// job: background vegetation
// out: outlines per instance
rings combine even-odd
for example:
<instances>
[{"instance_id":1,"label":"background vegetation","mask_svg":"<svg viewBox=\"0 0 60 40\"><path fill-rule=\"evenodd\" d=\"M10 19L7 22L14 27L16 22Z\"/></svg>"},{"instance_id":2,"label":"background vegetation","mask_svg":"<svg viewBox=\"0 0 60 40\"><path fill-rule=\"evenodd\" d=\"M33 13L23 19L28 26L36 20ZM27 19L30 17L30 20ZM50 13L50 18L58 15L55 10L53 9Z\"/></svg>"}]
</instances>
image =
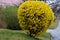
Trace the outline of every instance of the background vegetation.
<instances>
[{"instance_id":1,"label":"background vegetation","mask_svg":"<svg viewBox=\"0 0 60 40\"><path fill-rule=\"evenodd\" d=\"M16 30L20 29L17 17L17 6L7 6L6 8L2 8L1 6L0 11L0 18L3 23L3 20L6 25L6 28L15 30L18 29ZM3 26L3 25L2 24L2 26Z\"/></svg>"}]
</instances>

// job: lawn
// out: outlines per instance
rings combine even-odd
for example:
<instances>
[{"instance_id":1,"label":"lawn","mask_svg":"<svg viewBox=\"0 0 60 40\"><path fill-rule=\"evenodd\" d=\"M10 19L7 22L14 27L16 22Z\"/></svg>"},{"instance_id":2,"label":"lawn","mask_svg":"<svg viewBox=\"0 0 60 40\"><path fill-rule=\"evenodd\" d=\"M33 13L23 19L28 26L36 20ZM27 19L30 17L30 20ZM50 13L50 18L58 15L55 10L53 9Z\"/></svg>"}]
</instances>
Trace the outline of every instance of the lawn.
<instances>
[{"instance_id":1,"label":"lawn","mask_svg":"<svg viewBox=\"0 0 60 40\"><path fill-rule=\"evenodd\" d=\"M4 29L0 29L0 40L36 40L36 39L29 36L24 33L26 32L24 32L20 30L21 31L17 30L12 30ZM46 33L45 33L40 37L38 38L41 40L50 40L50 34Z\"/></svg>"}]
</instances>

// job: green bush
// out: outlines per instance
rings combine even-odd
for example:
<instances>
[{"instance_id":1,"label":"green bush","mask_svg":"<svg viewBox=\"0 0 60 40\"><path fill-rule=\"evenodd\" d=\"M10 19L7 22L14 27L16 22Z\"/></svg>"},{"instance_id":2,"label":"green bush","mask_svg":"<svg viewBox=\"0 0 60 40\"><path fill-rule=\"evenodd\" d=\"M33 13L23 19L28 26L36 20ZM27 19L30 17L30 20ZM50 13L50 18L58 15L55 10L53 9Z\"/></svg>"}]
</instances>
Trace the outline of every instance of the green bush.
<instances>
[{"instance_id":1,"label":"green bush","mask_svg":"<svg viewBox=\"0 0 60 40\"><path fill-rule=\"evenodd\" d=\"M4 16L5 17L1 16L3 17L2 21L3 19L7 24L7 28L10 29L16 30L17 28L19 31L20 28L18 23L17 14L17 6L8 6L5 8L1 8L1 11Z\"/></svg>"},{"instance_id":2,"label":"green bush","mask_svg":"<svg viewBox=\"0 0 60 40\"><path fill-rule=\"evenodd\" d=\"M0 6L0 28L7 28L7 25L5 21L4 20L5 15L3 14L5 13L3 8Z\"/></svg>"}]
</instances>

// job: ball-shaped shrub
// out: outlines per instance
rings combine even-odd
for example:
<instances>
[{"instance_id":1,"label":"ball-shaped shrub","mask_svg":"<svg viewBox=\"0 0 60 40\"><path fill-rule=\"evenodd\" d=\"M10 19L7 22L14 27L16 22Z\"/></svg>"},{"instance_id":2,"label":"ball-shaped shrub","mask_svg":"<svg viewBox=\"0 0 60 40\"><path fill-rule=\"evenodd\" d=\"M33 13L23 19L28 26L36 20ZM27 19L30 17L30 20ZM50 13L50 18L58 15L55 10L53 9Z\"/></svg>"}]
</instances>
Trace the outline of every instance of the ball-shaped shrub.
<instances>
[{"instance_id":1,"label":"ball-shaped shrub","mask_svg":"<svg viewBox=\"0 0 60 40\"><path fill-rule=\"evenodd\" d=\"M21 29L19 25L17 15L17 11L18 7L16 6L5 6L7 7L0 6L0 28L5 28L13 30L21 30Z\"/></svg>"},{"instance_id":2,"label":"ball-shaped shrub","mask_svg":"<svg viewBox=\"0 0 60 40\"><path fill-rule=\"evenodd\" d=\"M19 6L18 11L18 17L20 26L22 29L22 30L26 31L29 35L33 37L37 37L47 30L52 22L53 22L54 18L54 14L51 9L49 5L41 1L27 1L25 2Z\"/></svg>"},{"instance_id":3,"label":"ball-shaped shrub","mask_svg":"<svg viewBox=\"0 0 60 40\"><path fill-rule=\"evenodd\" d=\"M23 0L26 1L44 1L42 0Z\"/></svg>"},{"instance_id":4,"label":"ball-shaped shrub","mask_svg":"<svg viewBox=\"0 0 60 40\"><path fill-rule=\"evenodd\" d=\"M20 30L18 21L17 14L17 8L18 10L17 6L8 6L2 10L4 11L3 15L5 15L4 18L3 18L7 25L7 29L18 30ZM2 17L3 17L3 16L2 15Z\"/></svg>"}]
</instances>

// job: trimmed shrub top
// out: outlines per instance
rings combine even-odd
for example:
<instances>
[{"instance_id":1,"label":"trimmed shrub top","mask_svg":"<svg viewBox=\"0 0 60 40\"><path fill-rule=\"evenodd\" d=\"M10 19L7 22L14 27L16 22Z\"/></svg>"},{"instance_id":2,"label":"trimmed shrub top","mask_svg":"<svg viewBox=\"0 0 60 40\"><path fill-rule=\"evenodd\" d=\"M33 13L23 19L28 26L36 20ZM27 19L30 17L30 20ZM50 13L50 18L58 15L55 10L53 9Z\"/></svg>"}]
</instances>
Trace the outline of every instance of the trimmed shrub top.
<instances>
[{"instance_id":1,"label":"trimmed shrub top","mask_svg":"<svg viewBox=\"0 0 60 40\"><path fill-rule=\"evenodd\" d=\"M37 37L43 33L48 29L50 25L54 20L54 12L53 14L52 10L49 5L41 1L27 1L25 2L19 6L18 11L18 17L20 26L22 29L22 30L26 31L29 35L33 37Z\"/></svg>"}]
</instances>

